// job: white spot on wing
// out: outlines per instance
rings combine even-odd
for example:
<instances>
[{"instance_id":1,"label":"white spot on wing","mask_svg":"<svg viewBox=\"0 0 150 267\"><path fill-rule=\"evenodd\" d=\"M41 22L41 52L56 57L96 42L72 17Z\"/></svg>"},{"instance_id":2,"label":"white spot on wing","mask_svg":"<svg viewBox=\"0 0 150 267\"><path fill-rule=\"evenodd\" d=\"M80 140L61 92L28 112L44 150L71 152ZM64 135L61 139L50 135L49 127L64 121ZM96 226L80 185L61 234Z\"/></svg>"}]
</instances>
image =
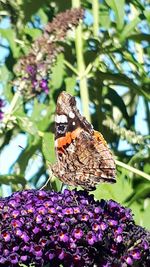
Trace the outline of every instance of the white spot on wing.
<instances>
[{"instance_id":1,"label":"white spot on wing","mask_svg":"<svg viewBox=\"0 0 150 267\"><path fill-rule=\"evenodd\" d=\"M55 120L56 123L60 123L60 116L58 115L56 115Z\"/></svg>"},{"instance_id":2,"label":"white spot on wing","mask_svg":"<svg viewBox=\"0 0 150 267\"><path fill-rule=\"evenodd\" d=\"M63 123L67 123L68 122L67 117L66 115L60 115L60 122Z\"/></svg>"},{"instance_id":3,"label":"white spot on wing","mask_svg":"<svg viewBox=\"0 0 150 267\"><path fill-rule=\"evenodd\" d=\"M68 115L69 115L69 117L73 119L75 116L75 115L71 110Z\"/></svg>"},{"instance_id":4,"label":"white spot on wing","mask_svg":"<svg viewBox=\"0 0 150 267\"><path fill-rule=\"evenodd\" d=\"M58 143L56 139L55 142L55 147L57 147Z\"/></svg>"},{"instance_id":5,"label":"white spot on wing","mask_svg":"<svg viewBox=\"0 0 150 267\"><path fill-rule=\"evenodd\" d=\"M67 123L68 122L67 117L66 115L56 115L55 120L56 123Z\"/></svg>"}]
</instances>

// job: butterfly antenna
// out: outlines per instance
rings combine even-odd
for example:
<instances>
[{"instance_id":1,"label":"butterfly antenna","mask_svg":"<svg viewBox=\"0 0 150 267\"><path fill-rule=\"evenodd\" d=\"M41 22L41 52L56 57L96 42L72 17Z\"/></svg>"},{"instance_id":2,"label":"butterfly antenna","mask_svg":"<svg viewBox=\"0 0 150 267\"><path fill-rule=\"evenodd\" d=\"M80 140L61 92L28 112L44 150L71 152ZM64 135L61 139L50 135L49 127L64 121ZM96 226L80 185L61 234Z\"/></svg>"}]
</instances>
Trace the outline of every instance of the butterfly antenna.
<instances>
[{"instance_id":1,"label":"butterfly antenna","mask_svg":"<svg viewBox=\"0 0 150 267\"><path fill-rule=\"evenodd\" d=\"M50 168L50 173L49 177L46 182L40 189L41 190L42 190L47 186L51 179L53 175L53 173L51 167Z\"/></svg>"},{"instance_id":2,"label":"butterfly antenna","mask_svg":"<svg viewBox=\"0 0 150 267\"><path fill-rule=\"evenodd\" d=\"M42 158L43 158L41 154L40 156L40 154L35 152L34 154ZM25 148L20 145L17 146L20 147L23 151Z\"/></svg>"}]
</instances>

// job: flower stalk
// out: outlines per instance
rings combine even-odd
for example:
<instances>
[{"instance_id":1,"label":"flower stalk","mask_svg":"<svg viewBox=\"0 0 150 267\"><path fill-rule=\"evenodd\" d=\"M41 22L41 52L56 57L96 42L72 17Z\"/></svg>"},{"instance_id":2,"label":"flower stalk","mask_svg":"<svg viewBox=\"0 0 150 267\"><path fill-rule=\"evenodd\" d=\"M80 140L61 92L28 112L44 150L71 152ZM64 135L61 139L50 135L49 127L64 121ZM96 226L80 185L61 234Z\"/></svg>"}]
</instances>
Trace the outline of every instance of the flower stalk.
<instances>
[{"instance_id":1,"label":"flower stalk","mask_svg":"<svg viewBox=\"0 0 150 267\"><path fill-rule=\"evenodd\" d=\"M75 42L77 61L78 72L80 83L80 91L82 104L83 110L83 114L87 119L90 123L91 121L91 119L89 109L89 95L87 83L87 78L84 74L86 69L84 60L83 49L83 40L82 36L83 36L81 23L80 22L75 31ZM72 4L73 8L80 8L80 0L72 0Z\"/></svg>"}]
</instances>

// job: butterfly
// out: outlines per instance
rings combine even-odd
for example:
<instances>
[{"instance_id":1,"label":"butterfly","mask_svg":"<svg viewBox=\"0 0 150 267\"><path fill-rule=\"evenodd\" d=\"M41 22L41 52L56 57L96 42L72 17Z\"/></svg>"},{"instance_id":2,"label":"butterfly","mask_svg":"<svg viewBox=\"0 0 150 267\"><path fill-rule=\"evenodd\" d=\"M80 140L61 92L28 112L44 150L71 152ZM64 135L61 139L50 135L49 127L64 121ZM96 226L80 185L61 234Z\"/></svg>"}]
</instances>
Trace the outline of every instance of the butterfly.
<instances>
[{"instance_id":1,"label":"butterfly","mask_svg":"<svg viewBox=\"0 0 150 267\"><path fill-rule=\"evenodd\" d=\"M102 134L94 130L92 125L81 115L76 106L76 101L74 97L67 93L68 92L62 91L58 97L57 102L55 120L55 147L57 162L52 166L52 170L53 174L57 177L64 183L68 185L79 186L89 191L91 190L95 190L97 184L104 182L113 183L117 180L115 180L116 171L115 162L105 140L102 135Z\"/></svg>"}]
</instances>

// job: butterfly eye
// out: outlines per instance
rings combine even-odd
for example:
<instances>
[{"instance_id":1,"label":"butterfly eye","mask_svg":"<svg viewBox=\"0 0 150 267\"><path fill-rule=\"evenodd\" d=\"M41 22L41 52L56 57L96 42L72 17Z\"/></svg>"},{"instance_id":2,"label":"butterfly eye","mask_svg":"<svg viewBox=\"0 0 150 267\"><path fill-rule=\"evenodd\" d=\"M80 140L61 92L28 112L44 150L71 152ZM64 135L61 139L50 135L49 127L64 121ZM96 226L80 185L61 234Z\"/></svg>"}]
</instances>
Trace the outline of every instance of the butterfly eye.
<instances>
[{"instance_id":1,"label":"butterfly eye","mask_svg":"<svg viewBox=\"0 0 150 267\"><path fill-rule=\"evenodd\" d=\"M66 132L67 126L66 124L58 124L56 127L57 132L60 134L62 134Z\"/></svg>"}]
</instances>

